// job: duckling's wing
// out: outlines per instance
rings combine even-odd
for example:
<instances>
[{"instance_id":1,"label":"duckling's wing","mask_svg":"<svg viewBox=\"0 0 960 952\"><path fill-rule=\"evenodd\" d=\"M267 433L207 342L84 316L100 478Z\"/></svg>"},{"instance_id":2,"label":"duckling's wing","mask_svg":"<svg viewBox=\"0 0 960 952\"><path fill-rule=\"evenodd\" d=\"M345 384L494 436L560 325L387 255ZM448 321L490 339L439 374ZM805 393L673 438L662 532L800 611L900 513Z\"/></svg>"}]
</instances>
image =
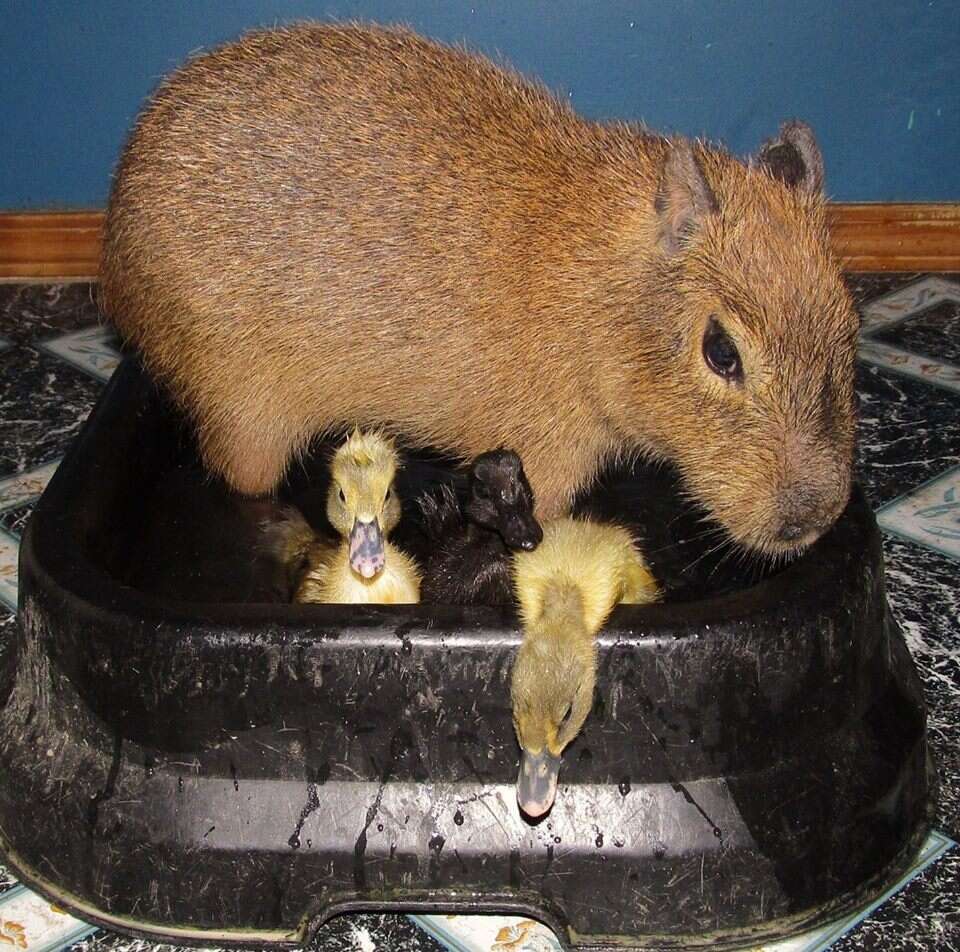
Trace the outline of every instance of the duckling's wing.
<instances>
[{"instance_id":1,"label":"duckling's wing","mask_svg":"<svg viewBox=\"0 0 960 952\"><path fill-rule=\"evenodd\" d=\"M311 552L318 543L318 536L299 510L292 506L287 506L282 508L276 518L266 520L260 524L261 535L257 548L269 558L274 560L282 566L292 592L297 590L304 572L309 566Z\"/></svg>"},{"instance_id":2,"label":"duckling's wing","mask_svg":"<svg viewBox=\"0 0 960 952\"><path fill-rule=\"evenodd\" d=\"M265 520L260 524L261 534L259 548L264 554L274 557L285 565L302 560L316 536L314 531L301 512L293 506L284 506L274 518Z\"/></svg>"},{"instance_id":3,"label":"duckling's wing","mask_svg":"<svg viewBox=\"0 0 960 952\"><path fill-rule=\"evenodd\" d=\"M623 593L620 602L630 604L642 604L657 601L661 595L659 587L643 556L634 548L633 556L625 559L623 567Z\"/></svg>"},{"instance_id":4,"label":"duckling's wing","mask_svg":"<svg viewBox=\"0 0 960 952\"><path fill-rule=\"evenodd\" d=\"M341 600L330 597L329 591L332 564L344 546L332 547L317 544L311 548L307 555L307 563L294 598L296 603L321 603Z\"/></svg>"},{"instance_id":5,"label":"duckling's wing","mask_svg":"<svg viewBox=\"0 0 960 952\"><path fill-rule=\"evenodd\" d=\"M438 542L464 529L465 519L455 492L451 486L443 484L437 491L423 493L417 501L422 513L424 530L425 534L432 543Z\"/></svg>"}]
</instances>

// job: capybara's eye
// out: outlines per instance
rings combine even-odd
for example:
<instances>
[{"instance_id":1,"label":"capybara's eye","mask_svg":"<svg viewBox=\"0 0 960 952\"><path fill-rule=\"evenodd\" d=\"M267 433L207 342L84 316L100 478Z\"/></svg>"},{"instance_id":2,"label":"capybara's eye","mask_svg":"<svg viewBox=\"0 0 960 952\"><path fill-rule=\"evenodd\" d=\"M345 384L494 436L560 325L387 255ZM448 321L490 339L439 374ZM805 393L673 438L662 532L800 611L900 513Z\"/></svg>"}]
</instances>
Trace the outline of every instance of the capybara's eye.
<instances>
[{"instance_id":1,"label":"capybara's eye","mask_svg":"<svg viewBox=\"0 0 960 952\"><path fill-rule=\"evenodd\" d=\"M727 380L737 380L742 379L743 373L740 355L735 345L727 333L715 318L711 317L704 334L702 349L704 359L707 365L713 372Z\"/></svg>"}]
</instances>

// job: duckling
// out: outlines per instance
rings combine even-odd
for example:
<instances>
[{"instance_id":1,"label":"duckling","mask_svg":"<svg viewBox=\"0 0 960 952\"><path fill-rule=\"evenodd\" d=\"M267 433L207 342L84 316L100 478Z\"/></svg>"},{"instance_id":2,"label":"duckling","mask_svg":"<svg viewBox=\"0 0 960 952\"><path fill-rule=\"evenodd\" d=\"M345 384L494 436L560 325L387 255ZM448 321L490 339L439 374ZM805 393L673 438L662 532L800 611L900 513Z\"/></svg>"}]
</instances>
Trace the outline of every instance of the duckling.
<instances>
[{"instance_id":1,"label":"duckling","mask_svg":"<svg viewBox=\"0 0 960 952\"><path fill-rule=\"evenodd\" d=\"M419 601L419 572L413 560L385 539L399 521L401 509L393 485L398 459L393 443L379 434L355 431L334 454L331 464L331 480L326 509L329 522L343 539L338 545L319 538L297 509L288 509L277 523L269 528L269 546L298 579L293 600L302 603L411 603Z\"/></svg>"},{"instance_id":2,"label":"duckling","mask_svg":"<svg viewBox=\"0 0 960 952\"><path fill-rule=\"evenodd\" d=\"M562 518L544 526L544 539L535 552L514 555L514 584L524 635L511 672L511 692L514 726L522 751L517 787L518 804L527 816L535 819L545 814L554 802L562 751L579 732L592 706L597 664L595 637L615 605L621 602L638 604L656 601L660 592L650 570L626 529L616 526Z\"/></svg>"},{"instance_id":3,"label":"duckling","mask_svg":"<svg viewBox=\"0 0 960 952\"><path fill-rule=\"evenodd\" d=\"M532 551L540 542L544 534L533 513L534 498L518 455L510 450L500 449L479 455L473 460L468 473L468 498L462 508L453 489L445 484L438 495L426 494L420 500L429 553L423 565L421 597L424 601L467 604L506 604L512 600L512 550Z\"/></svg>"}]
</instances>

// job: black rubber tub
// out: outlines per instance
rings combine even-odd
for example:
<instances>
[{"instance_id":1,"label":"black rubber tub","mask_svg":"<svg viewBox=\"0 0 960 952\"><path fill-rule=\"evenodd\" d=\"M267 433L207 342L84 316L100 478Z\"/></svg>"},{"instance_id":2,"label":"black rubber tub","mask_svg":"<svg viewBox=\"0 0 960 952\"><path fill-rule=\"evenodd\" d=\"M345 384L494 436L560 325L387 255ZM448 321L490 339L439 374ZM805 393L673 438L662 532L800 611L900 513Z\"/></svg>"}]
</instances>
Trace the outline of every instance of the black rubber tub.
<instances>
[{"instance_id":1,"label":"black rubber tub","mask_svg":"<svg viewBox=\"0 0 960 952\"><path fill-rule=\"evenodd\" d=\"M668 471L640 469L612 474L578 508L644 527L647 548L670 599L660 606L618 608L600 637L598 689L593 714L565 754L556 805L537 827L520 818L513 793L519 758L509 710L509 671L520 633L509 608L289 606L283 577L256 552L257 526L274 504L240 499L203 476L185 428L135 363L124 363L39 503L22 542L20 573L21 638L0 694L0 833L8 862L26 882L83 918L121 930L180 943L299 944L326 919L344 910L496 911L537 916L571 946L731 947L803 930L873 898L902 874L927 833L933 797L922 697L912 662L886 604L880 543L872 514L858 490L841 520L804 558L774 574L709 552L714 541L680 542L698 533ZM322 509L324 489L308 462L283 491L309 510ZM446 476L442 459L419 454L402 474L405 495ZM416 521L407 517L400 540L417 549Z\"/></svg>"}]
</instances>

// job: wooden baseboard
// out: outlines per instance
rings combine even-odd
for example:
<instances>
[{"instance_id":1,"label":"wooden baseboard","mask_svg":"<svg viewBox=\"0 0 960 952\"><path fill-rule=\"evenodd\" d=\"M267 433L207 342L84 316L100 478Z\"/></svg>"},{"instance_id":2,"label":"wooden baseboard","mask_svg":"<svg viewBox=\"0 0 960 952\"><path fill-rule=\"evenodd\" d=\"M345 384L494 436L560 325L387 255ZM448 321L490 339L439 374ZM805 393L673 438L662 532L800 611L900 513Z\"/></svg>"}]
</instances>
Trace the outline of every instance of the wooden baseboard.
<instances>
[{"instance_id":1,"label":"wooden baseboard","mask_svg":"<svg viewBox=\"0 0 960 952\"><path fill-rule=\"evenodd\" d=\"M837 203L829 205L829 216L834 247L848 271L911 271L960 272L960 203L941 204L927 203L908 204L902 203Z\"/></svg>"},{"instance_id":2,"label":"wooden baseboard","mask_svg":"<svg viewBox=\"0 0 960 952\"><path fill-rule=\"evenodd\" d=\"M829 206L831 229L836 250L849 271L960 271L960 203L950 204L873 204L837 203ZM97 274L103 212L67 212L63 213L0 213L0 278L32 280L51 278L93 278Z\"/></svg>"},{"instance_id":3,"label":"wooden baseboard","mask_svg":"<svg viewBox=\"0 0 960 952\"><path fill-rule=\"evenodd\" d=\"M62 213L0 213L0 278L21 278L26 279L94 277L99 268L100 240L103 218L103 212L66 212Z\"/></svg>"}]
</instances>

